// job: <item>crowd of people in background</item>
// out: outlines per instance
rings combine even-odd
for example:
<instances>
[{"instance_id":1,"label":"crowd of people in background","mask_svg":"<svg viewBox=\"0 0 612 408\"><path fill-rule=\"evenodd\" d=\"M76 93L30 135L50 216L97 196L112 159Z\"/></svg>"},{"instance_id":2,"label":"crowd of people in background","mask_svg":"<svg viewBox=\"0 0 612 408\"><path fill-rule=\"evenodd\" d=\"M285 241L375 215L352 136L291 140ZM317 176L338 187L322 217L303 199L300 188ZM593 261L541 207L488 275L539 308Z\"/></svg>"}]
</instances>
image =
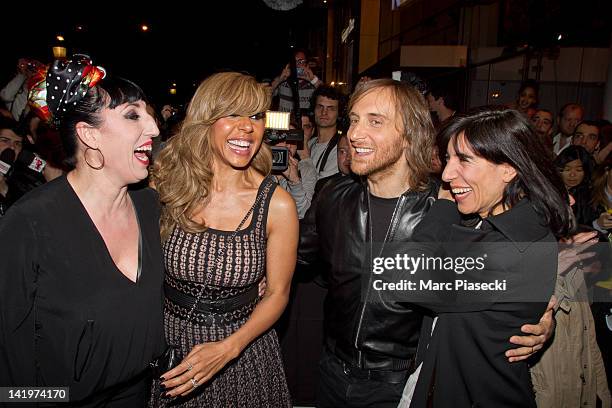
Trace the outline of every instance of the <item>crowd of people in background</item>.
<instances>
[{"instance_id":1,"label":"crowd of people in background","mask_svg":"<svg viewBox=\"0 0 612 408\"><path fill-rule=\"evenodd\" d=\"M244 214L267 214L268 208L286 207L285 196L293 199L299 220L307 224L315 215L332 209L310 209L313 202L326 202L319 196L334 191L326 186L339 185L366 175L351 171L359 166L354 153L361 147L350 127L355 118L354 101L337 87L327 84L315 75L306 50L299 50L274 79L251 84L243 91L253 96L232 95L242 110L238 114L212 82L203 83L191 104L190 110L159 101L151 101L129 84L119 84L137 93L132 102L127 96L119 103L138 103L138 109L151 116L160 133L152 139L149 167L164 166L151 180L145 176L125 179L117 188L132 183L151 184L161 193L162 203L172 202L175 208L162 208L162 239L170 242L164 250L172 253L191 232L193 220L182 219L191 204L183 199L185 189L198 187L206 192L192 191L193 204L201 199L207 204L198 210L207 221L219 215L225 222L213 223L209 239L222 240ZM529 356L538 407L594 403L598 397L603 407L610 406L609 380L612 376L612 303L598 302L589 307L587 292L599 299L609 299L612 288L609 253L581 261L578 268L560 275L554 292L559 301L554 307L558 335L551 337L547 330L531 332L544 340L516 344L532 349L516 356ZM538 138L568 193L577 226L573 238L557 237L564 243L612 244L612 123L597 117L586 117L584 107L570 100L557 112L538 103L539 83L529 79L521 85L515 102L503 108L519 114L530 124L529 133ZM242 385L263 388L275 406L288 406L290 399L281 371L276 334L253 343L253 339L267 332L286 304L295 257L282 250L282 235L297 235L292 220L286 225L277 219L275 234L267 237L258 227L250 235L269 244L293 265L277 266L277 275L267 275L268 299L230 323L239 347L235 350L198 350L194 337L180 340L184 355L192 356L181 371L172 372L152 387L156 406L167 405L162 397L166 387L188 402L189 389L207 381L220 370L222 380L198 400L219 407L230 392L228 386L261 359L254 354L264 353L274 372ZM29 192L70 172L75 180L88 157L67 153L57 126L41 118L30 103L32 88L44 64L30 59L20 59L15 76L5 81L0 96L0 225L8 209ZM232 163L214 169L228 176L224 179L203 166L199 158L186 153L201 122L232 121L231 126L259 126L263 136L263 123L248 121L271 101L270 110L291 112L290 128L303 130L303 141L263 141L271 146L288 148L288 167L265 178L265 171L244 162L239 176L231 172ZM433 82L424 92L413 91L427 109L438 136L432 134L433 152L427 157L429 178L440 184L448 158L444 129L468 108L460 106L456 93ZM344 345L332 338L325 346L325 364L332 366L331 358L338 358L340 368L362 388L393 384L390 406L397 406L409 375L375 378L373 369L350 365L352 356L342 354ZM222 195L213 189L234 177L250 179L238 193L250 198L240 204L234 218L223 212ZM177 336L186 324L165 312L166 336ZM189 264L165 281L180 289L182 279L193 278ZM254 288L265 274L263 265L242 277ZM197 171L181 175L171 167L187 157ZM207 105L208 92L220 92L215 98L222 102L223 115ZM197 339L220 343L223 337L204 330ZM403 371L414 372L414 361L393 358ZM411 334L416 349L421 320L414 320ZM330 268L336 261L329 248L322 250L331 261L317 268ZM233 86L249 79L220 75ZM359 93L374 78L359 81L354 92ZM222 369L240 353L240 363L229 370ZM247 322L256 331L247 336L239 329ZM223 361L213 368L202 361L213 357ZM262 195L265 206L244 204ZM339 400L322 398L321 406L331 406ZM376 203L381 214L389 212L384 203ZM242 398L253 400L259 397L242 391ZM565 375L568 386L551 377ZM166 261L167 269L177 268L177 262ZM582 307L569 307L567 301L577 301ZM289 194L273 193L277 185ZM179 376L195 373L188 382ZM92 167L110 165L103 159ZM581 256L568 250L563 256ZM138 214L131 224L134 228L140 219ZM68 194L67 184L58 194ZM87 140L79 133L80 142L86 145ZM152 324L157 335L163 329ZM276 318L266 318L262 309ZM158 353L159 343L150 345ZM136 212L152 211L145 206ZM191 292L197 292L200 286L194 285ZM385 319L385 310L376 318ZM201 360L192 358L199 353L203 356ZM198 331L188 323L190 332Z\"/></svg>"}]
</instances>

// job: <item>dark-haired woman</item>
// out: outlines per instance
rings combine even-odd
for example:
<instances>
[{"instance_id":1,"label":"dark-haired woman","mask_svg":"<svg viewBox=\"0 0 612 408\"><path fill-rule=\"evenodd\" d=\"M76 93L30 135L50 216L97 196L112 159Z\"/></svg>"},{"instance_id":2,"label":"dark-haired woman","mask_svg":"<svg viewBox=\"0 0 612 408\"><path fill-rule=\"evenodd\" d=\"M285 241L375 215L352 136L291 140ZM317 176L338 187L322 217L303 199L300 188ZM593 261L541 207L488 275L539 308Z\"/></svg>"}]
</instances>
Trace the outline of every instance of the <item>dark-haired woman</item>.
<instances>
[{"instance_id":1,"label":"dark-haired woman","mask_svg":"<svg viewBox=\"0 0 612 408\"><path fill-rule=\"evenodd\" d=\"M554 161L554 164L562 179L565 186L576 202L572 207L578 224L583 225L591 226L593 221L600 215L597 211L591 204L591 175L593 171L594 164L591 155L581 146L571 145L561 151Z\"/></svg>"},{"instance_id":2,"label":"dark-haired woman","mask_svg":"<svg viewBox=\"0 0 612 408\"><path fill-rule=\"evenodd\" d=\"M538 322L554 289L557 270L557 249L556 236L566 236L571 230L573 222L566 191L541 143L537 143L528 119L515 110L491 108L453 117L443 130L448 141L447 163L442 176L443 181L450 184L451 192L443 192L415 232L416 239L433 246L437 255L459 261L470 258L481 259L482 267L451 270L417 271L414 276L452 283L451 290L425 291L413 294L414 301L437 313L438 318L423 361L411 401L411 407L536 407L526 361L509 362L504 354L506 339L520 334L520 326L526 322ZM469 223L462 222L462 215L472 217ZM469 284L478 284L482 289L470 289ZM482 285L491 283L500 284L487 287Z\"/></svg>"},{"instance_id":3,"label":"dark-haired woman","mask_svg":"<svg viewBox=\"0 0 612 408\"><path fill-rule=\"evenodd\" d=\"M75 169L26 195L10 209L0 225L0 380L1 386L68 387L71 406L137 407L145 405L148 389L146 370L150 361L164 350L162 307L163 266L158 225L159 207L156 194L150 190L128 191L128 186L146 178L152 139L158 135L157 125L147 113L143 94L139 87L129 81L104 79L105 71L92 65L89 57L76 55L72 60L55 61L37 89L46 91L46 99L36 101L42 113L50 113L59 128L69 163Z\"/></svg>"},{"instance_id":4,"label":"dark-haired woman","mask_svg":"<svg viewBox=\"0 0 612 408\"><path fill-rule=\"evenodd\" d=\"M535 114L538 103L538 97L539 87L538 83L532 80L529 80L522 83L519 89L516 102L510 107L515 109L522 113L529 118Z\"/></svg>"}]
</instances>

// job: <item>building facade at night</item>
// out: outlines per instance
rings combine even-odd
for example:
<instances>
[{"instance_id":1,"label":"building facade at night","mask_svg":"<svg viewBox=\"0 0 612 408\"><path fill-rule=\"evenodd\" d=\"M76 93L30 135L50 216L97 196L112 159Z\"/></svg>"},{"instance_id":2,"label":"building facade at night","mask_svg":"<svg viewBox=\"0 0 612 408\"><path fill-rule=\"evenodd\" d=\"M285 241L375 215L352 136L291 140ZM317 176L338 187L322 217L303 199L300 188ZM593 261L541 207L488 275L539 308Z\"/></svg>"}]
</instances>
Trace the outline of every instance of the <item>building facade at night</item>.
<instances>
[{"instance_id":1,"label":"building facade at night","mask_svg":"<svg viewBox=\"0 0 612 408\"><path fill-rule=\"evenodd\" d=\"M326 82L332 82L350 92L361 76L390 77L395 70L413 72L429 82L442 83L458 94L462 108L490 104L508 104L515 101L521 82L531 79L540 83L540 104L556 112L567 101L575 101L583 105L588 116L600 116L604 97L604 86L608 73L610 58L610 22L604 18L610 7L605 1L589 0L578 6L575 2L546 0L338 0L329 5L326 68Z\"/></svg>"}]
</instances>

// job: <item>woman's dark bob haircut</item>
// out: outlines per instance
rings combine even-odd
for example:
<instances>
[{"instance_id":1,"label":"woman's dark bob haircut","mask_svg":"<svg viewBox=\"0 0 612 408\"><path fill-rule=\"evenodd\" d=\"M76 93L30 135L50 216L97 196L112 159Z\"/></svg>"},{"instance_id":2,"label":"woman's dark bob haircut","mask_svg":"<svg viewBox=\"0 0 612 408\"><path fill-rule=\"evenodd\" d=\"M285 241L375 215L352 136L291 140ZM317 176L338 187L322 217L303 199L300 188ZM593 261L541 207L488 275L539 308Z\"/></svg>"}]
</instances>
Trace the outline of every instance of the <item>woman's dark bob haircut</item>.
<instances>
[{"instance_id":1,"label":"woman's dark bob haircut","mask_svg":"<svg viewBox=\"0 0 612 408\"><path fill-rule=\"evenodd\" d=\"M501 202L506 209L512 208L524 197L528 198L536 211L557 237L568 237L576 226L569 203L568 193L560 176L555 169L550 152L546 148L527 118L518 111L501 107L484 107L451 118L441 131L439 139L453 143L454 150L458 149L458 135L462 134L475 154L495 164L510 164L517 172L516 178L506 186Z\"/></svg>"},{"instance_id":2,"label":"woman's dark bob haircut","mask_svg":"<svg viewBox=\"0 0 612 408\"><path fill-rule=\"evenodd\" d=\"M563 149L554 160L554 164L558 172L562 172L565 166L570 162L578 160L582 163L584 173L584 177L579 186L589 185L591 181L591 175L594 169L593 161L592 157L584 147L575 145L571 145Z\"/></svg>"},{"instance_id":3,"label":"woman's dark bob haircut","mask_svg":"<svg viewBox=\"0 0 612 408\"><path fill-rule=\"evenodd\" d=\"M121 78L113 78L103 80L88 90L87 94L79 101L75 107L64 114L59 118L57 127L60 133L64 149L65 157L64 164L69 168L73 168L76 166L77 156L78 137L76 133L76 125L80 122L84 122L96 128L102 124L99 114L101 110L107 107L113 109L122 104L136 102L140 100L146 101L144 93L140 87L131 81Z\"/></svg>"}]
</instances>

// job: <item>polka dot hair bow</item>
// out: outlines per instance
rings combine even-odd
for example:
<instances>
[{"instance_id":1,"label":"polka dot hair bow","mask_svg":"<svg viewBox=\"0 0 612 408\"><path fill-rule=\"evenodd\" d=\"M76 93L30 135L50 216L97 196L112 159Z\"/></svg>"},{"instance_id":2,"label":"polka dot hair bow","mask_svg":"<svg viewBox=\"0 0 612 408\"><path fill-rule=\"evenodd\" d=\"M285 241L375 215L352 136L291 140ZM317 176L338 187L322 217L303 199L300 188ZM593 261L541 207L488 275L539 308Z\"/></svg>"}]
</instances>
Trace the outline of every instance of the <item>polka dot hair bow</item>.
<instances>
[{"instance_id":1,"label":"polka dot hair bow","mask_svg":"<svg viewBox=\"0 0 612 408\"><path fill-rule=\"evenodd\" d=\"M46 80L46 101L50 112L58 119L64 114L74 108L82 98L86 95L88 90L94 86L106 76L106 71L101 67L97 66L93 66L92 61L89 56L80 54L75 54L71 60L56 60L48 69Z\"/></svg>"}]
</instances>

